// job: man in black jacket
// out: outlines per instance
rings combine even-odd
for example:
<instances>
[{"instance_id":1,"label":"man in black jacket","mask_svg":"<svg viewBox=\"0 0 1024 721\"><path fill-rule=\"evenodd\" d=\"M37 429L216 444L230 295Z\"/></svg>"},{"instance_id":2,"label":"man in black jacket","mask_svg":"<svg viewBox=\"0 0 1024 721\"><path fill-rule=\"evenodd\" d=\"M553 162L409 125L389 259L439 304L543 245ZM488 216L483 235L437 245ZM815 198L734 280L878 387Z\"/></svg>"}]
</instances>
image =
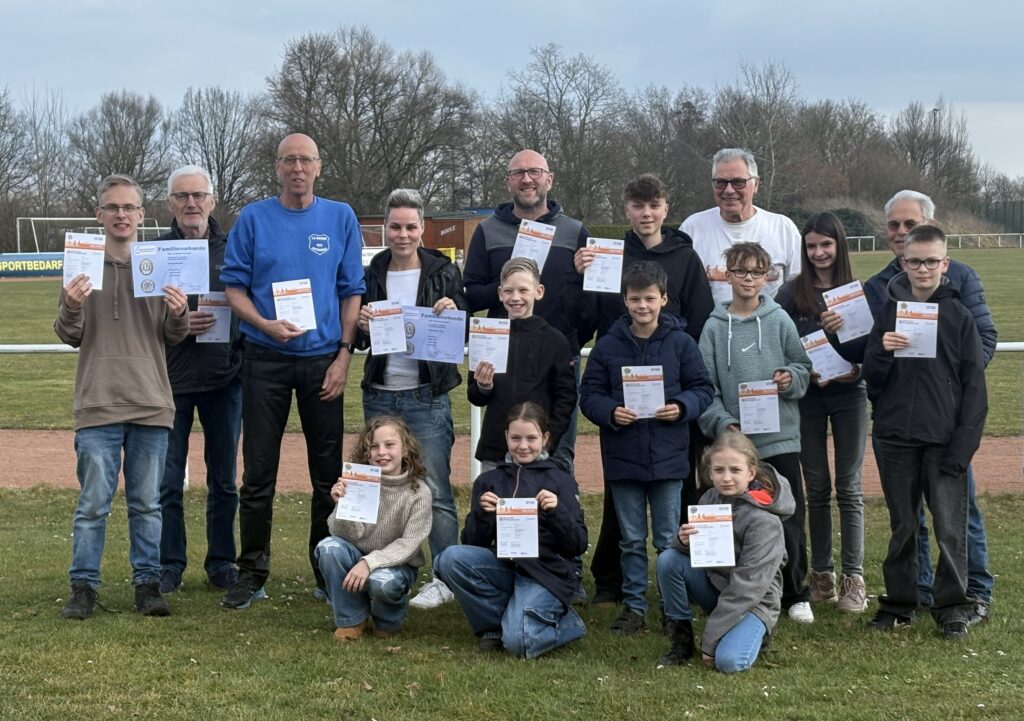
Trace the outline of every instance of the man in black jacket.
<instances>
[{"instance_id":1,"label":"man in black jacket","mask_svg":"<svg viewBox=\"0 0 1024 721\"><path fill-rule=\"evenodd\" d=\"M214 340L216 313L198 309L201 297L189 296L189 334L181 344L167 347L167 364L176 410L160 489L163 526L161 541L161 592L175 591L180 585L187 562L183 501L183 489L191 431L196 410L203 429L207 475L207 507L206 516L207 550L204 566L209 586L230 590L237 579L234 527L238 501L236 485L236 461L241 422L241 349L238 319L231 313L226 341ZM202 298L204 305L227 307L220 277L227 237L211 214L216 204L210 174L196 165L186 165L173 172L168 179L168 209L175 215L170 231L159 239L209 239L210 296Z\"/></svg>"}]
</instances>

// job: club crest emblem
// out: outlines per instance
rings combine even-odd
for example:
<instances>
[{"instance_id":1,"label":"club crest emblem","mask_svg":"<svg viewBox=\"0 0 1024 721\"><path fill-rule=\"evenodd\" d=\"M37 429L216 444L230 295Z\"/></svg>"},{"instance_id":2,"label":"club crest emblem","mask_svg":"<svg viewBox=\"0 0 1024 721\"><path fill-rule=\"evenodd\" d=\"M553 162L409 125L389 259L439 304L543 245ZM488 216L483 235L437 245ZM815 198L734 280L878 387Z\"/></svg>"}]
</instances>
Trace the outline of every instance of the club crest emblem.
<instances>
[{"instance_id":1,"label":"club crest emblem","mask_svg":"<svg viewBox=\"0 0 1024 721\"><path fill-rule=\"evenodd\" d=\"M324 234L311 234L308 238L309 248L312 252L318 255L322 255L328 252L330 248L330 240L328 235Z\"/></svg>"}]
</instances>

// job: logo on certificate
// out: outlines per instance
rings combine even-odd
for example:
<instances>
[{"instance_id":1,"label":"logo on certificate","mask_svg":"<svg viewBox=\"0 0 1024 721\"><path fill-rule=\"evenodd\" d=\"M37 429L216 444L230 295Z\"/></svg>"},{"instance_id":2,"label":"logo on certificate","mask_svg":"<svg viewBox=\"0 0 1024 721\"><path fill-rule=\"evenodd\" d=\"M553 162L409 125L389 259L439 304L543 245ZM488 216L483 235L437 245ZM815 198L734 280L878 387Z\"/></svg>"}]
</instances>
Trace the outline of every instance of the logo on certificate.
<instances>
[{"instance_id":1,"label":"logo on certificate","mask_svg":"<svg viewBox=\"0 0 1024 721\"><path fill-rule=\"evenodd\" d=\"M153 280L149 279L146 279L141 282L140 286L144 293L151 293L155 288L155 284Z\"/></svg>"},{"instance_id":2,"label":"logo on certificate","mask_svg":"<svg viewBox=\"0 0 1024 721\"><path fill-rule=\"evenodd\" d=\"M153 261L147 258L140 261L139 266L139 271L144 275L149 275L153 273L154 267Z\"/></svg>"},{"instance_id":3,"label":"logo on certificate","mask_svg":"<svg viewBox=\"0 0 1024 721\"><path fill-rule=\"evenodd\" d=\"M329 241L329 236L325 234L311 234L308 238L309 248L312 252L318 255L322 255L328 252L330 248Z\"/></svg>"}]
</instances>

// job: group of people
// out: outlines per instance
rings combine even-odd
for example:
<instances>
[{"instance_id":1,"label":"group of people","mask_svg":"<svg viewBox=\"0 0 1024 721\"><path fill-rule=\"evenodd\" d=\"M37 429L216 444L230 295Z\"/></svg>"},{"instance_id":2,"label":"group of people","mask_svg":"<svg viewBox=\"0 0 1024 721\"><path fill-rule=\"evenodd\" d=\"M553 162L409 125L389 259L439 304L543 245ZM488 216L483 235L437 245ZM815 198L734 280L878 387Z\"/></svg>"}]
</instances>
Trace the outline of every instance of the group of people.
<instances>
[{"instance_id":1,"label":"group of people","mask_svg":"<svg viewBox=\"0 0 1024 721\"><path fill-rule=\"evenodd\" d=\"M866 611L861 480L869 397L873 410L872 440L891 521L884 594L869 628L891 631L929 608L945 638L964 639L969 625L988 620L993 582L969 463L980 442L987 408L983 369L994 352L996 334L977 273L949 258L930 198L914 191L898 192L885 207L892 262L863 286L875 320L870 334L842 344L837 337L844 318L826 307L822 294L853 281L844 229L833 213L813 214L801 232L788 218L754 206L759 181L754 156L742 149L723 149L712 160L715 206L666 229L669 189L651 173L634 177L623 194L627 220L621 294L584 291L584 276L596 257L586 228L548 197L555 178L543 156L529 149L516 154L505 169L511 200L479 224L469 244L464 275L445 255L423 246L424 204L416 190L398 189L385 202L385 249L363 268L359 225L350 206L314 195L321 162L313 139L298 133L282 139L275 164L282 194L244 207L227 237L211 216L217 198L206 170L186 165L168 178L168 206L175 217L168 238L208 238L212 290L223 290L234 314L225 343L200 342L214 318L172 285L158 298L134 299L128 259L143 212L140 187L127 176L109 176L98 188L97 218L108 235L102 292L80 275L63 288L55 331L79 351L74 407L79 482L66 618L86 619L95 609L106 520L123 458L136 609L146 616L171 613L165 595L180 587L187 561L182 488L194 414L203 426L208 485L206 583L224 590L222 606L240 610L267 596L273 505L282 438L294 395L305 436L312 492L308 553L319 596L331 604L339 641L397 633L409 607L433 608L455 599L482 647L531 658L583 636L586 627L572 605L587 600L581 567L589 540L573 472L577 411L598 425L606 492L600 533L591 557L594 602L621 605L610 630L633 634L646 628L649 540L655 549L666 666L683 663L696 653L692 605L709 614L699 644L704 663L727 673L750 668L783 611L796 622L814 622L812 604L834 601L842 612ZM456 365L371 352L371 303L385 299L442 312L457 309L511 320L506 369L483 360L468 373L467 398L486 410L475 456L482 463L461 533L449 476L454 433L449 392L463 382ZM368 349L361 386L365 425L348 460L380 467L380 506L376 524L343 520L331 513L348 488L342 473L343 393L353 351ZM691 562L692 505L731 505L735 564L710 568ZM539 545L535 557L497 556L497 509L509 498L536 500ZM937 352L901 358L911 340L895 330L898 303L929 302L938 308ZM311 287L316 328L304 330L275 311L274 284L301 279ZM626 404L624 372L657 365L665 404L642 414ZM820 329L852 368L845 376L822 380L800 341ZM741 422L741 389L769 385L778 405L777 422L768 430ZM524 219L555 227L545 261L512 255ZM840 575L834 573L831 501L834 486L840 520ZM923 499L930 508L940 558L933 578ZM241 426L244 430L242 488L236 494L235 461ZM427 542L433 572L413 597ZM579 349L597 338L582 376ZM834 483L826 444L830 426L835 452ZM233 541L238 510L240 548Z\"/></svg>"}]
</instances>

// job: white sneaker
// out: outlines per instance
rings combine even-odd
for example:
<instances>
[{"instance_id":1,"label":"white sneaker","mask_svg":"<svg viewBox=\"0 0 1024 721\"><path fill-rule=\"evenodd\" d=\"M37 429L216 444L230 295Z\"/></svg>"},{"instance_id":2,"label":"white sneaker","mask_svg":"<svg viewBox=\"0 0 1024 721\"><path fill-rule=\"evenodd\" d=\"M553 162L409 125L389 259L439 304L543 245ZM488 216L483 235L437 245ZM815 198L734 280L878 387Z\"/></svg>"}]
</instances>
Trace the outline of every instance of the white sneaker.
<instances>
[{"instance_id":1,"label":"white sneaker","mask_svg":"<svg viewBox=\"0 0 1024 721\"><path fill-rule=\"evenodd\" d=\"M409 605L416 608L425 609L430 609L438 607L453 600L454 596L451 590L440 579L435 579L421 586L417 595L410 600Z\"/></svg>"},{"instance_id":2,"label":"white sneaker","mask_svg":"<svg viewBox=\"0 0 1024 721\"><path fill-rule=\"evenodd\" d=\"M809 624L814 622L814 616L809 602L799 602L792 605L788 610L788 617L796 622Z\"/></svg>"}]
</instances>

